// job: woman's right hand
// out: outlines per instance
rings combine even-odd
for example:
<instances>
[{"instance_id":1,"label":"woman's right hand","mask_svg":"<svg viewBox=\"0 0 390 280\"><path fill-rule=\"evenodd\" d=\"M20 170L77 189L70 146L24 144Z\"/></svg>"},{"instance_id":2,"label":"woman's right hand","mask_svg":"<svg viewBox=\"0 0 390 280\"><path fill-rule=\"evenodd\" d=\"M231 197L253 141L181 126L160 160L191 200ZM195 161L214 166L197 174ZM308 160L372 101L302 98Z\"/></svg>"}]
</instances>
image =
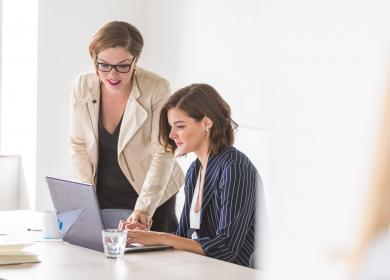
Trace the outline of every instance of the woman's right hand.
<instances>
[{"instance_id":1,"label":"woman's right hand","mask_svg":"<svg viewBox=\"0 0 390 280\"><path fill-rule=\"evenodd\" d=\"M148 228L144 225L142 223L136 222L130 222L125 220L121 220L119 223L118 229L125 230L148 230Z\"/></svg>"},{"instance_id":2,"label":"woman's right hand","mask_svg":"<svg viewBox=\"0 0 390 280\"><path fill-rule=\"evenodd\" d=\"M139 223L146 227L148 229L150 229L152 224L152 220L150 216L146 213L142 211L136 210L134 210L128 218L127 221L131 223Z\"/></svg>"}]
</instances>

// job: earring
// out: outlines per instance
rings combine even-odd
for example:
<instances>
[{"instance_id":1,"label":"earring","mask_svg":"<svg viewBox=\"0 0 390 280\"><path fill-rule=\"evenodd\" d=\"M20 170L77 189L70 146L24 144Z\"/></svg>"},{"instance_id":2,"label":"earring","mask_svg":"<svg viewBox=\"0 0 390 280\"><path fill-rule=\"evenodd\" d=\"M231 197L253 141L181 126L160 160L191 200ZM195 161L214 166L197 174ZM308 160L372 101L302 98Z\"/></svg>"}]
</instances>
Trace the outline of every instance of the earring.
<instances>
[{"instance_id":1,"label":"earring","mask_svg":"<svg viewBox=\"0 0 390 280\"><path fill-rule=\"evenodd\" d=\"M209 132L209 128L205 128L205 132L208 133Z\"/></svg>"}]
</instances>

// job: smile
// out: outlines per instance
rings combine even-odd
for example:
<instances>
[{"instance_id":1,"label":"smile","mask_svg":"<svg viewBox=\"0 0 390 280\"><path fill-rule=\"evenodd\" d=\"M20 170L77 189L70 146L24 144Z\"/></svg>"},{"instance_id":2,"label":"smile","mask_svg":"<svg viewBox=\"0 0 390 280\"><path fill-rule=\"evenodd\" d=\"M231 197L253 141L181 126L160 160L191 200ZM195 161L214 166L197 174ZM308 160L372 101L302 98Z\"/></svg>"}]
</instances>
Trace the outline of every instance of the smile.
<instances>
[{"instance_id":1,"label":"smile","mask_svg":"<svg viewBox=\"0 0 390 280\"><path fill-rule=\"evenodd\" d=\"M107 79L107 81L111 86L115 86L119 85L121 81L119 79L119 81Z\"/></svg>"}]
</instances>

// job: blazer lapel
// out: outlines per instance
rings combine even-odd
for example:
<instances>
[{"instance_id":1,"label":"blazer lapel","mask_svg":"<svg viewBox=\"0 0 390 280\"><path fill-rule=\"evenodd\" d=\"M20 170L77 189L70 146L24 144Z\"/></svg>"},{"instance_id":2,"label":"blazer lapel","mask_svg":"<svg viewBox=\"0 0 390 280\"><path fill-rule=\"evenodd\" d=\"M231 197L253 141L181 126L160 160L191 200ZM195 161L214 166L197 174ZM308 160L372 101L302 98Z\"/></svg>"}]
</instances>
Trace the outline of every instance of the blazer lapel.
<instances>
[{"instance_id":1,"label":"blazer lapel","mask_svg":"<svg viewBox=\"0 0 390 280\"><path fill-rule=\"evenodd\" d=\"M188 191L188 196L187 200L190 208L190 204L191 206L193 196L197 181L199 170L200 164L199 160L197 160L195 166L194 164L194 168L191 170L190 183Z\"/></svg>"},{"instance_id":2,"label":"blazer lapel","mask_svg":"<svg viewBox=\"0 0 390 280\"><path fill-rule=\"evenodd\" d=\"M128 142L140 128L146 120L148 115L147 111L139 104L137 100L140 95L139 89L135 79L134 78L133 89L131 93L127 102L126 108L123 116L122 123L120 130L118 142L118 156L122 152Z\"/></svg>"},{"instance_id":3,"label":"blazer lapel","mask_svg":"<svg viewBox=\"0 0 390 280\"><path fill-rule=\"evenodd\" d=\"M180 219L179 229L179 233L181 237L182 236L188 237L188 230L190 227L190 221L189 221L191 205L197 180L199 169L199 161L197 161L193 167L188 170L188 174L189 176L186 182L186 188L188 185L188 189L185 190L186 194L185 195L185 202L182 215Z\"/></svg>"},{"instance_id":4,"label":"blazer lapel","mask_svg":"<svg viewBox=\"0 0 390 280\"><path fill-rule=\"evenodd\" d=\"M84 100L80 100L79 106L83 106L85 108L81 111L85 112L85 116L80 119L84 122L84 126L86 145L92 162L94 166L97 166L98 158L98 122L99 118L100 90L100 84L98 80L92 83L88 90L88 94Z\"/></svg>"},{"instance_id":5,"label":"blazer lapel","mask_svg":"<svg viewBox=\"0 0 390 280\"><path fill-rule=\"evenodd\" d=\"M202 220L207 206L211 199L214 192L217 187L218 182L215 182L217 175L218 170L217 161L217 156L210 156L207 164L204 183L203 188L203 196L201 208L201 222Z\"/></svg>"}]
</instances>

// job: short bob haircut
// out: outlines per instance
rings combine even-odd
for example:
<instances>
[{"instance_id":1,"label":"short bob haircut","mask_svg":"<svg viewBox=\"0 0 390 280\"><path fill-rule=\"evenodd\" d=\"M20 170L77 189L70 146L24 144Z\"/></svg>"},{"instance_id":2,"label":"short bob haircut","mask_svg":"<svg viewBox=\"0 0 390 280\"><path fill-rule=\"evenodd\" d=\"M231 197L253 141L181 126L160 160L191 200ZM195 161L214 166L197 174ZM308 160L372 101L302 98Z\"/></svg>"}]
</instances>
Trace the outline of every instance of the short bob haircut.
<instances>
[{"instance_id":1,"label":"short bob haircut","mask_svg":"<svg viewBox=\"0 0 390 280\"><path fill-rule=\"evenodd\" d=\"M93 36L89 45L89 53L95 65L98 54L102 51L109 48L122 47L132 55L135 57L139 57L142 51L144 43L143 38L141 34L137 28L129 23L121 21L113 21L107 23L98 29L96 33Z\"/></svg>"},{"instance_id":2,"label":"short bob haircut","mask_svg":"<svg viewBox=\"0 0 390 280\"><path fill-rule=\"evenodd\" d=\"M168 111L173 108L177 108L185 113L190 117L197 121L201 121L206 116L214 122L210 130L210 143L209 150L210 154L217 154L234 144L234 134L235 130L238 126L237 123L232 120L230 107L226 102L213 87L207 84L192 84L181 89L174 93L168 100L163 107L160 115L159 130L159 141L166 151L174 154L177 147L175 143L169 136L171 128L168 122Z\"/></svg>"}]
</instances>

